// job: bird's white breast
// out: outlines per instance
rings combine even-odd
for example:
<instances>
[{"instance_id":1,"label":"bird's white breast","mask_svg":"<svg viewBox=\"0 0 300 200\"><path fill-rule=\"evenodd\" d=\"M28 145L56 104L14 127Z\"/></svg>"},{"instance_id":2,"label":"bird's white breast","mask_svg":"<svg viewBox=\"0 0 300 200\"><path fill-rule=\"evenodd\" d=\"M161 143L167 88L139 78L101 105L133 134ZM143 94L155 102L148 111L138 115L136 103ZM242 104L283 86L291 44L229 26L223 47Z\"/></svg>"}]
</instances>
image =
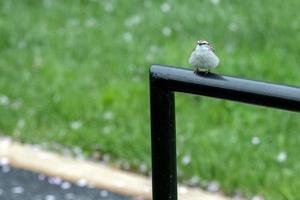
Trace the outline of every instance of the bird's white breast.
<instances>
[{"instance_id":1,"label":"bird's white breast","mask_svg":"<svg viewBox=\"0 0 300 200\"><path fill-rule=\"evenodd\" d=\"M192 53L189 59L189 64L196 68L211 69L216 68L219 63L219 59L211 49L204 46L205 47L201 47L197 46L195 50Z\"/></svg>"}]
</instances>

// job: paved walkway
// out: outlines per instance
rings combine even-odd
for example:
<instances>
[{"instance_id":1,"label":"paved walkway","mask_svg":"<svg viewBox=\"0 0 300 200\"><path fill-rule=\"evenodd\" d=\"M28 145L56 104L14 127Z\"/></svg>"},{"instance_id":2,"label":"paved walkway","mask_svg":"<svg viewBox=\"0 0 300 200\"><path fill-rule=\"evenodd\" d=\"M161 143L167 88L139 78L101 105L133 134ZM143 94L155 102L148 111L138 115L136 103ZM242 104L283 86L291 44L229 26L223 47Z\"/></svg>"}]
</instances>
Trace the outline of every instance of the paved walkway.
<instances>
[{"instance_id":1,"label":"paved walkway","mask_svg":"<svg viewBox=\"0 0 300 200\"><path fill-rule=\"evenodd\" d=\"M75 184L65 181L57 177L49 177L42 174L37 174L29 171L13 168L9 165L5 164L5 160L2 160L2 164L0 160L0 199L7 200L130 200L131 198L126 197L122 196L109 192L105 190L101 190L93 188L87 185L84 179L80 180Z\"/></svg>"},{"instance_id":2,"label":"paved walkway","mask_svg":"<svg viewBox=\"0 0 300 200\"><path fill-rule=\"evenodd\" d=\"M22 173L6 167L0 167L0 190L1 188L0 200L13 200L17 199L32 200L94 200L94 195L99 200L111 199L120 200L128 199L117 196L112 196L106 191L84 189L78 186L83 186L87 183L93 184L98 188L106 189L115 193L140 199L151 200L151 183L150 178L141 175L123 171L108 166L102 163L76 159L43 150L35 146L17 143L8 138L0 138L0 165L10 164L11 166L32 171L50 176L56 176L74 183L79 183L73 185L58 178L51 178L36 174L29 175L25 176L27 181L23 181L17 182L17 178L22 180ZM210 200L228 200L232 199L217 193L213 194L202 190L198 188L191 188L180 185L178 188L178 200L197 200L201 199ZM19 198L20 194L29 195L31 198ZM44 191L42 197L38 191ZM1 195L7 195L7 198L1 197ZM16 181L18 184L11 184ZM16 178L10 177L14 175ZM42 188L50 188L45 190ZM41 188L38 187L41 183Z\"/></svg>"}]
</instances>

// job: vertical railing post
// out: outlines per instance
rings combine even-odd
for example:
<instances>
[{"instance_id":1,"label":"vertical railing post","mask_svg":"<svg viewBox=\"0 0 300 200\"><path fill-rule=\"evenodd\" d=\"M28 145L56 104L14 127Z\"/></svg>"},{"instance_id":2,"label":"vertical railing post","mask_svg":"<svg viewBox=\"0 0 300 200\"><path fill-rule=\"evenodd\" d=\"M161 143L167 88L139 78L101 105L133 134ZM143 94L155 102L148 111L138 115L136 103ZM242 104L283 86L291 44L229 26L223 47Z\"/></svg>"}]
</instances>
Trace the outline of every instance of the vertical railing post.
<instances>
[{"instance_id":1,"label":"vertical railing post","mask_svg":"<svg viewBox=\"0 0 300 200\"><path fill-rule=\"evenodd\" d=\"M177 175L176 152L175 110L174 92L168 90L159 84L159 80L154 77L150 71L150 89L151 123L151 140L152 162L152 194L153 200L177 200Z\"/></svg>"}]
</instances>

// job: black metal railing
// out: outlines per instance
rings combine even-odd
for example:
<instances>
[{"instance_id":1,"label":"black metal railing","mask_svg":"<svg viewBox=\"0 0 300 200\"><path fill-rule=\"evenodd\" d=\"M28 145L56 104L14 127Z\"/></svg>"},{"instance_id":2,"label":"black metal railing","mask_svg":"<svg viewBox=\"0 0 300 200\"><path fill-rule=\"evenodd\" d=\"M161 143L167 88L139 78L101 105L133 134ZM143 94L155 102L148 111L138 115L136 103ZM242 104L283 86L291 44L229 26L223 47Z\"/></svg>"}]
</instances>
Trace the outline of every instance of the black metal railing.
<instances>
[{"instance_id":1,"label":"black metal railing","mask_svg":"<svg viewBox=\"0 0 300 200\"><path fill-rule=\"evenodd\" d=\"M177 200L177 174L176 151L175 111L175 103L174 92L179 92L188 93L236 101L286 110L300 112L300 88L293 87L237 78L212 74L211 73L202 75L196 74L191 70L167 66L153 65L150 69L150 91L151 133L152 167L152 190L153 200Z\"/></svg>"}]
</instances>

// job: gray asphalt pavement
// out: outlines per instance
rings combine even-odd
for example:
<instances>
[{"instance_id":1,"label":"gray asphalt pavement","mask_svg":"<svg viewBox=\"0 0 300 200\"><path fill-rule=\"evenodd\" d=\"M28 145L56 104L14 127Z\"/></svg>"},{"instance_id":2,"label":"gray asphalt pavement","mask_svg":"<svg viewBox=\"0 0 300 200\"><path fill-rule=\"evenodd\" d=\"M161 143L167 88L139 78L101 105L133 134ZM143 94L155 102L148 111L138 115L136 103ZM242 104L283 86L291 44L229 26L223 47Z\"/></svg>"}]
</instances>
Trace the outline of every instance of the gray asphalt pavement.
<instances>
[{"instance_id":1,"label":"gray asphalt pavement","mask_svg":"<svg viewBox=\"0 0 300 200\"><path fill-rule=\"evenodd\" d=\"M58 177L49 177L45 175L41 174L34 173L29 171L14 168L7 164L5 165L0 165L0 200L130 200L131 198L119 195L103 190L96 189L90 186L89 187L84 179L80 180L75 184L65 181Z\"/></svg>"}]
</instances>

